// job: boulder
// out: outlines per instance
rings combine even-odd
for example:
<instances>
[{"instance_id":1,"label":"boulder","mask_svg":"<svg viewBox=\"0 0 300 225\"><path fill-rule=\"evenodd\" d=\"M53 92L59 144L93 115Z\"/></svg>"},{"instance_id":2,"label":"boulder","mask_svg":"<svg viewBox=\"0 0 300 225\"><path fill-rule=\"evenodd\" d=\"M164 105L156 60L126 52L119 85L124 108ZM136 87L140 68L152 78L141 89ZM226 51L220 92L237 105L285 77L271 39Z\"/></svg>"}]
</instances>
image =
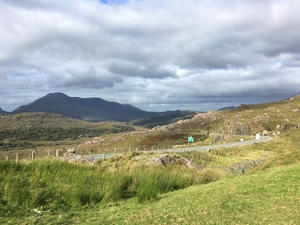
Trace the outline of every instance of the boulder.
<instances>
[{"instance_id":1,"label":"boulder","mask_svg":"<svg viewBox=\"0 0 300 225\"><path fill-rule=\"evenodd\" d=\"M163 166L176 165L184 166L188 168L204 169L200 166L196 164L195 164L188 160L183 157L176 155L162 154L164 155L155 156L150 159L151 160L147 162L146 165L159 165Z\"/></svg>"}]
</instances>

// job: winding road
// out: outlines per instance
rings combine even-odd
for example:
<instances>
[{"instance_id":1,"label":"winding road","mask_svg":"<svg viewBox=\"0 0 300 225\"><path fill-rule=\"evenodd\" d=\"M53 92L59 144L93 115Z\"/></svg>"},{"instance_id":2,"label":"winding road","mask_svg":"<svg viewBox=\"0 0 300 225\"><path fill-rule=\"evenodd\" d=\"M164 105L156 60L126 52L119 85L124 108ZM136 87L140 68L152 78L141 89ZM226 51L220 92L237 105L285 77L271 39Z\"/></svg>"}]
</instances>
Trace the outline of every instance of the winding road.
<instances>
[{"instance_id":1,"label":"winding road","mask_svg":"<svg viewBox=\"0 0 300 225\"><path fill-rule=\"evenodd\" d=\"M271 140L271 138L267 136L261 136L260 139L244 140L245 141L234 142L222 144L199 146L191 147L187 146L183 148L176 148L166 149L152 150L148 152L159 153L172 153L181 152L200 151L207 152L211 150L212 149L219 148L223 148L237 146L243 146L250 145L256 143L265 142ZM92 156L85 156L85 158L89 158L93 157L96 160L108 159L116 155L123 155L126 153L122 152L117 152L119 153L111 153L99 154Z\"/></svg>"}]
</instances>

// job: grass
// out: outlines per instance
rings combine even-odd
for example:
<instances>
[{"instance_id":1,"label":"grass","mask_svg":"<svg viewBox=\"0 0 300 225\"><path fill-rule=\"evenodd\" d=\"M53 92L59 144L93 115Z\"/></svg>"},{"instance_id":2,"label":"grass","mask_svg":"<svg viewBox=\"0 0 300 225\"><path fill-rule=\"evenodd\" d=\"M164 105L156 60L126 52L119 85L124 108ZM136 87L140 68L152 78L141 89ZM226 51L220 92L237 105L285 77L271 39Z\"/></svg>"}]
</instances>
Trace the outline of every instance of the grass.
<instances>
[{"instance_id":1,"label":"grass","mask_svg":"<svg viewBox=\"0 0 300 225\"><path fill-rule=\"evenodd\" d=\"M207 168L201 171L185 169L181 167L146 167L142 156L135 152L129 153L123 157L116 157L93 166L79 165L64 163L56 160L42 159L32 161L10 162L0 161L0 224L298 224L300 220L300 190L299 186L300 174L300 150L300 130L296 129L300 119L298 109L299 101L294 99L277 103L263 104L256 106L243 106L235 110L228 111L214 122L212 117L220 113L213 114L207 118L207 129L218 129L223 132L228 132L235 123L241 123L252 124L251 133L256 132L264 128L272 129L280 125L281 134L267 142L241 147L214 149L208 154L199 152L179 153L196 163ZM142 132L133 134L118 134L107 137L102 143L102 148L127 146L136 147L148 143L157 145L174 143L170 132L160 136L160 132L151 134ZM221 171L238 161L265 158L266 161L244 175L228 175ZM188 130L200 130L203 128L194 119L187 121ZM40 215L31 210L42 206L45 211ZM185 123L177 123L178 127L184 131ZM202 115L194 118L205 119L206 115ZM261 123L256 127L257 120ZM178 141L182 137L177 136Z\"/></svg>"},{"instance_id":2,"label":"grass","mask_svg":"<svg viewBox=\"0 0 300 225\"><path fill-rule=\"evenodd\" d=\"M0 169L2 172L0 176L0 203L1 207L0 214L1 218L14 218L22 211L24 216L30 214L32 209L41 207L54 213L87 207L87 208L96 207L101 204L115 203L129 198L136 197L137 203L150 202L156 200L160 194L188 187L193 185L211 182L220 179L220 173L209 170L188 170L178 167L171 166L166 168L154 166L150 167L124 167L121 169L117 166L112 166L108 170L105 165L89 166L71 164L54 160L44 160L29 162L22 162L18 163L7 161L0 161Z\"/></svg>"},{"instance_id":3,"label":"grass","mask_svg":"<svg viewBox=\"0 0 300 225\"><path fill-rule=\"evenodd\" d=\"M34 213L28 210L25 214L8 217L2 216L1 220L3 224L14 224L18 223L27 224L297 224L300 220L299 209L300 211L300 189L299 185L300 173L300 164L289 166L269 169L247 176L239 176L224 180L204 185L197 185L185 189L158 195L158 200L142 203L144 204L137 203L137 197L113 203L100 204L90 208L73 208L68 211L52 211L43 213L41 218L37 218Z\"/></svg>"}]
</instances>

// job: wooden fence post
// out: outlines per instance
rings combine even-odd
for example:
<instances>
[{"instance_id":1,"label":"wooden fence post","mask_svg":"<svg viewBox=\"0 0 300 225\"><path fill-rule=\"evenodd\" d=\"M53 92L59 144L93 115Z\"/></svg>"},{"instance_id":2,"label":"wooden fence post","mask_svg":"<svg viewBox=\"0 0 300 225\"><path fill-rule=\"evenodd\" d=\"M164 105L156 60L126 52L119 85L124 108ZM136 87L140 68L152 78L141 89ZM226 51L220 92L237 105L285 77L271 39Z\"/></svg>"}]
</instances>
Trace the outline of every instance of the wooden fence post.
<instances>
[{"instance_id":1,"label":"wooden fence post","mask_svg":"<svg viewBox=\"0 0 300 225\"><path fill-rule=\"evenodd\" d=\"M20 161L19 160L19 155L20 154L16 153L16 162Z\"/></svg>"},{"instance_id":2,"label":"wooden fence post","mask_svg":"<svg viewBox=\"0 0 300 225\"><path fill-rule=\"evenodd\" d=\"M33 150L31 155L31 159L34 160L35 156L35 150Z\"/></svg>"}]
</instances>

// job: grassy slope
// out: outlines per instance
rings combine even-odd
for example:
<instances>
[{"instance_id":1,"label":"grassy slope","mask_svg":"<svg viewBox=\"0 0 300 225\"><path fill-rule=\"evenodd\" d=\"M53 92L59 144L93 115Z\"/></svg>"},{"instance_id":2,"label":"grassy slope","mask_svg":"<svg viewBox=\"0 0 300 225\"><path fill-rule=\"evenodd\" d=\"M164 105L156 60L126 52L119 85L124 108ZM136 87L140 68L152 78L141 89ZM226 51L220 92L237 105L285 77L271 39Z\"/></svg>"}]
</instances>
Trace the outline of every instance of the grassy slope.
<instances>
[{"instance_id":1,"label":"grassy slope","mask_svg":"<svg viewBox=\"0 0 300 225\"><path fill-rule=\"evenodd\" d=\"M101 122L95 123L79 120L69 118L61 116L56 114L46 113L22 113L15 115L0 116L0 132L15 132L19 134L24 133L25 135L29 135L38 130L44 132L41 132L43 138L51 136L44 131L45 130L49 128L53 130L63 129L70 133L69 138L61 140L37 140L32 141L28 140L17 140L14 138L8 137L10 138L4 137L3 141L0 136L0 156L4 153L1 150L9 151L16 150L32 150L32 148L43 148L47 147L56 148L63 148L67 146L76 146L85 141L86 140L90 140L88 132L95 133L99 132L112 133L119 132L123 129L145 130L145 129L120 122ZM73 140L70 138L72 130L76 130L81 129L87 134L80 139ZM12 146L6 147L9 142L13 142L17 143L17 147ZM29 143L28 148L26 145L22 146L23 143ZM1 146L2 141L6 144L6 146Z\"/></svg>"},{"instance_id":2,"label":"grassy slope","mask_svg":"<svg viewBox=\"0 0 300 225\"><path fill-rule=\"evenodd\" d=\"M232 130L238 125L243 125L247 126L249 134L255 135L256 133L261 132L265 129L269 131L282 130L298 127L300 123L300 94L288 100L283 100L283 101L267 103L255 105L242 105L236 109L223 111L213 111L206 113L200 113L193 117L192 119L173 124L167 126L168 130L179 131L203 131L216 132L224 134L231 134ZM276 125L280 125L279 129Z\"/></svg>"},{"instance_id":3,"label":"grassy slope","mask_svg":"<svg viewBox=\"0 0 300 225\"><path fill-rule=\"evenodd\" d=\"M297 224L300 220L300 189L299 185L300 175L300 164L279 168L271 169L248 176L240 176L213 183L193 187L161 195L158 201L141 204L137 204L135 199L131 199L113 204L100 205L92 209L77 208L71 211L55 213L49 212L45 212L41 218L36 218L33 212L26 217L1 218L4 224L14 224L18 223L27 224L129 224Z\"/></svg>"},{"instance_id":4,"label":"grassy slope","mask_svg":"<svg viewBox=\"0 0 300 225\"><path fill-rule=\"evenodd\" d=\"M250 124L253 131L260 130L265 126L273 129L278 124L282 126L290 126L285 129L280 128L281 135L269 142L248 146L244 148L239 147L227 149L220 149L216 153L212 152L212 156L217 156L205 166L225 166L238 160L250 157L257 157L268 152L273 155L263 164L245 176L237 176L213 183L195 186L182 190L161 194L157 200L138 205L136 197L111 203L103 203L88 207L73 208L68 211L55 211L45 212L41 218L36 218L34 213L28 209L11 214L1 215L0 223L7 224L115 224L297 224L300 219L300 191L299 187L300 173L300 153L299 149L300 143L300 131L294 125L299 124L299 100L297 98L292 100L249 107L244 111L240 108L235 111L230 111L221 118L214 121L209 116L206 122L210 129L217 129L223 125L223 131L229 131L231 126L225 127L225 124L233 125L239 122ZM193 130L198 129L199 125L195 120L191 120L181 126ZM255 120L260 125L255 127Z\"/></svg>"},{"instance_id":5,"label":"grassy slope","mask_svg":"<svg viewBox=\"0 0 300 225\"><path fill-rule=\"evenodd\" d=\"M73 222L83 221L85 216L89 224L95 223L104 224L209 224L295 224L300 221L300 189L299 185L300 175L300 164L283 168L264 171L248 177L239 177L205 185L191 187L187 189L174 192L162 195L160 201L141 205L137 205L132 201L121 203L120 205L107 208L103 207L98 210L93 211L89 211L74 217Z\"/></svg>"},{"instance_id":6,"label":"grassy slope","mask_svg":"<svg viewBox=\"0 0 300 225\"><path fill-rule=\"evenodd\" d=\"M30 128L38 127L42 127L46 128L51 127L60 127L65 129L68 128L79 127L91 129L104 128L112 128L113 125L125 125L125 123L119 122L102 122L94 123L70 118L61 116L57 114L47 113L22 113L20 114L14 115L0 116L0 130L6 130L6 129L10 130Z\"/></svg>"},{"instance_id":7,"label":"grassy slope","mask_svg":"<svg viewBox=\"0 0 300 225\"><path fill-rule=\"evenodd\" d=\"M216 157L207 166L223 165L228 160L232 162L236 159L254 154L266 154L262 151L275 153L270 159L248 175L231 177L223 180L208 184L195 186L181 190L159 195L157 200L147 203L139 204L136 197L109 203L102 203L87 207L72 208L68 210L60 210L45 212L41 218L36 218L35 213L28 209L2 215L3 224L14 224L18 223L27 224L142 224L296 224L300 219L300 189L299 185L300 175L300 166L299 162L300 156L299 146L300 140L300 130L290 130L272 141L248 146L246 150L239 147L227 149L219 149L216 153L212 152L211 157Z\"/></svg>"}]
</instances>

